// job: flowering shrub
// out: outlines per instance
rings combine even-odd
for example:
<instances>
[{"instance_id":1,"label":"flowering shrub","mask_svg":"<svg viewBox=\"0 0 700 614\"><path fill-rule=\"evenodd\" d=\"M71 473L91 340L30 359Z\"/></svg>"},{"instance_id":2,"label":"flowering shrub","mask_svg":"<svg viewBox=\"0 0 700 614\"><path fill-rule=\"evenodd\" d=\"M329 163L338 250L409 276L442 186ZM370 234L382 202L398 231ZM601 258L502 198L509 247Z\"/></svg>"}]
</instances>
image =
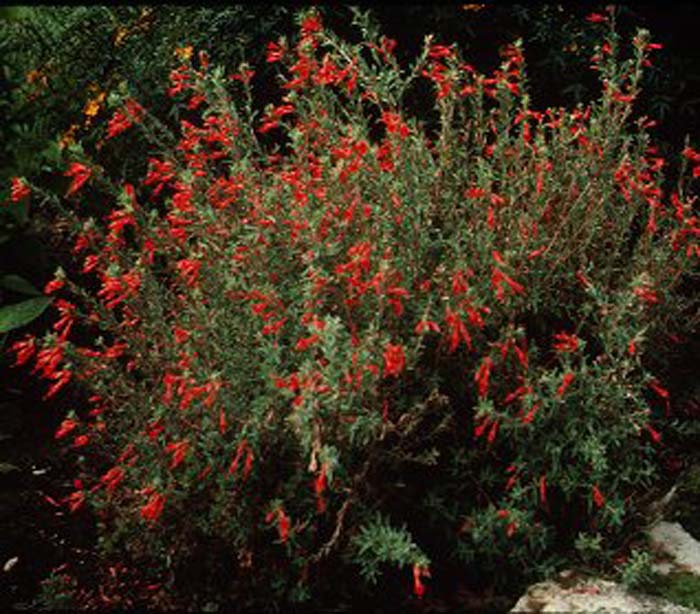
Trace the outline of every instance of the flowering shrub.
<instances>
[{"instance_id":1,"label":"flowering shrub","mask_svg":"<svg viewBox=\"0 0 700 614\"><path fill-rule=\"evenodd\" d=\"M352 45L325 31L317 13L305 13L298 40L269 43L267 61L280 66L281 99L261 114L251 106L249 66L228 77L202 54L172 71L169 93L183 113L176 141L137 101L129 100L109 124L104 146L141 128L154 145L141 185L124 184L88 159L72 161L64 204L82 270L74 279L60 271L45 290L59 316L49 336L16 341L17 365L28 364L48 383L47 398L69 385L86 393L86 407L76 407L55 433L77 457L80 475L62 502L74 513L89 506L97 515L104 561L118 560L130 578L131 598L161 605L227 599L259 604L311 598L323 591L324 579L337 572L350 589L358 573L370 583L393 566L403 570L405 583L419 599L446 560L477 561L480 568L506 569L551 554L554 542L591 528L614 535L633 514L638 492L653 482L653 455L671 410L668 392L646 365L648 352L659 352L678 331L686 305L676 290L696 266L700 228L682 179L670 195L661 189L663 162L650 144L645 120L630 119L641 71L653 46L643 31L633 41L634 56L624 60L613 30L592 61L603 82L602 96L590 108L531 110L519 43L504 49L502 66L489 77L476 72L455 49L427 42L423 53L408 70L397 65L393 42L363 25L364 41ZM425 80L433 87L438 121L428 126L402 111L405 99ZM86 191L95 186L113 194L114 206L102 220ZM101 589L81 598L109 603L116 595ZM189 590L187 583L198 563L210 567ZM686 160L700 167L700 154L687 149ZM225 578L211 571L214 560L226 568Z\"/></svg>"}]
</instances>

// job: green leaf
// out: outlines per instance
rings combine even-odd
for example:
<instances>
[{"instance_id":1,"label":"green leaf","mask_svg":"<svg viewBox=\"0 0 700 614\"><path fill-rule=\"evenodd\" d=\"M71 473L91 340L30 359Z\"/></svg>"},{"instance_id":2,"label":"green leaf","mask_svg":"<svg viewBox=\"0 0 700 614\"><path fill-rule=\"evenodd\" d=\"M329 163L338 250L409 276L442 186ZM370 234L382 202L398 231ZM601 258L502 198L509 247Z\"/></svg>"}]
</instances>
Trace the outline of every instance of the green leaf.
<instances>
[{"instance_id":1,"label":"green leaf","mask_svg":"<svg viewBox=\"0 0 700 614\"><path fill-rule=\"evenodd\" d=\"M5 306L0 308L0 333L15 329L25 325L37 318L48 306L53 300L47 297L38 297L14 304Z\"/></svg>"},{"instance_id":2,"label":"green leaf","mask_svg":"<svg viewBox=\"0 0 700 614\"><path fill-rule=\"evenodd\" d=\"M13 292L35 296L40 296L43 294L29 282L23 278L17 275L12 274L0 277L0 287L4 288Z\"/></svg>"},{"instance_id":3,"label":"green leaf","mask_svg":"<svg viewBox=\"0 0 700 614\"><path fill-rule=\"evenodd\" d=\"M19 467L10 463L2 462L0 462L0 475L10 473L14 471L19 471Z\"/></svg>"}]
</instances>

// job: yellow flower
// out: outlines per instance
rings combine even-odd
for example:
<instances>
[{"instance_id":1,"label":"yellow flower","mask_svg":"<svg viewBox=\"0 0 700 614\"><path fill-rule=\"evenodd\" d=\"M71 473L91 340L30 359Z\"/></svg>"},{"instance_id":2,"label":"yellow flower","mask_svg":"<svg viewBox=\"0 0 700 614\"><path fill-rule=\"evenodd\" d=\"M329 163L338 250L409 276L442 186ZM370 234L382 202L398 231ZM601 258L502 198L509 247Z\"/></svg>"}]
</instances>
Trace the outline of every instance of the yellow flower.
<instances>
[{"instance_id":1,"label":"yellow flower","mask_svg":"<svg viewBox=\"0 0 700 614\"><path fill-rule=\"evenodd\" d=\"M125 28L118 28L114 36L114 46L118 47L122 44L124 40L129 34L129 30Z\"/></svg>"},{"instance_id":2,"label":"yellow flower","mask_svg":"<svg viewBox=\"0 0 700 614\"><path fill-rule=\"evenodd\" d=\"M178 48L175 49L175 53L180 59L185 60L189 60L192 56L193 52L193 48L190 44L189 46Z\"/></svg>"},{"instance_id":3,"label":"yellow flower","mask_svg":"<svg viewBox=\"0 0 700 614\"><path fill-rule=\"evenodd\" d=\"M26 79L27 83L33 83L41 78L42 78L42 73L38 70L32 70L26 74Z\"/></svg>"},{"instance_id":4,"label":"yellow flower","mask_svg":"<svg viewBox=\"0 0 700 614\"><path fill-rule=\"evenodd\" d=\"M107 94L103 91L99 92L95 98L88 100L85 106L84 111L84 115L90 118L96 116L99 111L104 100Z\"/></svg>"}]
</instances>

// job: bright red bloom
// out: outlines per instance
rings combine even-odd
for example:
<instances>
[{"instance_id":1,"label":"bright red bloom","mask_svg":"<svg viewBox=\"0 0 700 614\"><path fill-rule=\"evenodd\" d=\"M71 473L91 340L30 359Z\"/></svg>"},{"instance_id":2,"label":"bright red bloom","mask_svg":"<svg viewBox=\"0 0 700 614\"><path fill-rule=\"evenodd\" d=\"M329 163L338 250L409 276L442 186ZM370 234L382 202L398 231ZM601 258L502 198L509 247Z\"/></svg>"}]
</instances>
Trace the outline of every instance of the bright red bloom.
<instances>
[{"instance_id":1,"label":"bright red bloom","mask_svg":"<svg viewBox=\"0 0 700 614\"><path fill-rule=\"evenodd\" d=\"M85 492L81 489L75 491L66 497L63 502L69 504L69 509L71 513L75 512L83 506L85 499Z\"/></svg>"},{"instance_id":2,"label":"bright red bloom","mask_svg":"<svg viewBox=\"0 0 700 614\"><path fill-rule=\"evenodd\" d=\"M247 440L245 438L239 443L236 454L228 470L228 475L232 475L237 471L239 464L244 452L246 453L246 457L242 476L242 480L245 481L249 475L252 469L252 464L254 459L254 455L252 450L248 444Z\"/></svg>"},{"instance_id":3,"label":"bright red bloom","mask_svg":"<svg viewBox=\"0 0 700 614\"><path fill-rule=\"evenodd\" d=\"M317 477L314 481L314 489L317 499L317 509L318 513L323 513L326 508L326 502L323 494L326 489L327 485L326 466L323 464Z\"/></svg>"},{"instance_id":4,"label":"bright red bloom","mask_svg":"<svg viewBox=\"0 0 700 614\"><path fill-rule=\"evenodd\" d=\"M495 421L492 425L487 436L487 440L488 444L492 444L495 441L497 434L499 426L499 422Z\"/></svg>"},{"instance_id":5,"label":"bright red bloom","mask_svg":"<svg viewBox=\"0 0 700 614\"><path fill-rule=\"evenodd\" d=\"M165 449L168 453L172 454L172 459L170 465L170 469L174 469L182 463L189 448L189 442L185 440L168 444Z\"/></svg>"},{"instance_id":6,"label":"bright red bloom","mask_svg":"<svg viewBox=\"0 0 700 614\"><path fill-rule=\"evenodd\" d=\"M129 129L132 125L131 120L124 114L120 111L116 111L108 122L106 138L109 139L114 137Z\"/></svg>"},{"instance_id":7,"label":"bright red bloom","mask_svg":"<svg viewBox=\"0 0 700 614\"><path fill-rule=\"evenodd\" d=\"M476 373L474 378L477 384L479 397L483 398L487 395L488 391L490 372L493 365L493 361L489 356L485 357Z\"/></svg>"},{"instance_id":8,"label":"bright red bloom","mask_svg":"<svg viewBox=\"0 0 700 614\"><path fill-rule=\"evenodd\" d=\"M53 293L58 290L64 287L65 283L63 280L55 279L48 282L44 288L44 294L48 295Z\"/></svg>"},{"instance_id":9,"label":"bright red bloom","mask_svg":"<svg viewBox=\"0 0 700 614\"><path fill-rule=\"evenodd\" d=\"M319 340L319 337L316 333L306 338L299 339L294 348L298 351L304 351L314 344Z\"/></svg>"},{"instance_id":10,"label":"bright red bloom","mask_svg":"<svg viewBox=\"0 0 700 614\"><path fill-rule=\"evenodd\" d=\"M521 424L529 424L533 422L535 414L539 408L539 404L535 403L530 409L526 415L521 418Z\"/></svg>"},{"instance_id":11,"label":"bright red bloom","mask_svg":"<svg viewBox=\"0 0 700 614\"><path fill-rule=\"evenodd\" d=\"M562 397L564 393L569 386L575 378L574 374L568 371L563 377L561 385L557 388L557 396Z\"/></svg>"},{"instance_id":12,"label":"bright red bloom","mask_svg":"<svg viewBox=\"0 0 700 614\"><path fill-rule=\"evenodd\" d=\"M460 343L460 339L464 341L468 348L471 349L471 337L465 325L458 314L448 307L446 307L445 314L445 322L450 331L448 353L454 352Z\"/></svg>"},{"instance_id":13,"label":"bright red bloom","mask_svg":"<svg viewBox=\"0 0 700 614\"><path fill-rule=\"evenodd\" d=\"M11 181L11 193L10 198L12 202L19 202L30 196L30 191L29 187L24 184L23 180L17 177L13 177Z\"/></svg>"},{"instance_id":14,"label":"bright red bloom","mask_svg":"<svg viewBox=\"0 0 700 614\"><path fill-rule=\"evenodd\" d=\"M594 485L592 489L592 495L594 504L600 509L605 503L605 499L597 485Z\"/></svg>"},{"instance_id":15,"label":"bright red bloom","mask_svg":"<svg viewBox=\"0 0 700 614\"><path fill-rule=\"evenodd\" d=\"M301 25L301 31L302 37L306 37L313 33L322 31L322 23L319 14L312 14L304 19Z\"/></svg>"},{"instance_id":16,"label":"bright red bloom","mask_svg":"<svg viewBox=\"0 0 700 614\"><path fill-rule=\"evenodd\" d=\"M554 350L560 353L564 353L575 352L579 347L579 338L575 335L571 335L563 332L553 335L556 342L552 345Z\"/></svg>"},{"instance_id":17,"label":"bright red bloom","mask_svg":"<svg viewBox=\"0 0 700 614\"><path fill-rule=\"evenodd\" d=\"M397 345L387 344L383 357L384 357L384 373L385 377L392 376L397 376L405 369L405 359L404 350L401 345Z\"/></svg>"},{"instance_id":18,"label":"bright red bloom","mask_svg":"<svg viewBox=\"0 0 700 614\"><path fill-rule=\"evenodd\" d=\"M70 418L66 418L61 424L55 433L54 438L59 439L65 436L74 430L78 426L78 422Z\"/></svg>"},{"instance_id":19,"label":"bright red bloom","mask_svg":"<svg viewBox=\"0 0 700 614\"><path fill-rule=\"evenodd\" d=\"M587 21L591 23L602 23L608 21L607 17L601 14L597 13L593 13L589 14L586 18Z\"/></svg>"},{"instance_id":20,"label":"bright red bloom","mask_svg":"<svg viewBox=\"0 0 700 614\"><path fill-rule=\"evenodd\" d=\"M666 411L667 417L670 413L670 395L668 390L660 385L660 383L656 380L652 380L649 384L649 386L660 398L664 400Z\"/></svg>"},{"instance_id":21,"label":"bright red bloom","mask_svg":"<svg viewBox=\"0 0 700 614\"><path fill-rule=\"evenodd\" d=\"M114 466L100 478L100 482L105 486L107 492L113 492L121 481L122 481L125 475L124 469L118 466Z\"/></svg>"},{"instance_id":22,"label":"bright red bloom","mask_svg":"<svg viewBox=\"0 0 700 614\"><path fill-rule=\"evenodd\" d=\"M661 434L648 424L647 425L646 423L645 428L649 434L652 440L655 444L659 444L661 441Z\"/></svg>"},{"instance_id":23,"label":"bright red bloom","mask_svg":"<svg viewBox=\"0 0 700 614\"><path fill-rule=\"evenodd\" d=\"M414 594L420 599L422 598L425 592L425 587L422 582L422 578L427 578L431 577L430 571L427 566L421 566L417 564L413 565Z\"/></svg>"},{"instance_id":24,"label":"bright red bloom","mask_svg":"<svg viewBox=\"0 0 700 614\"><path fill-rule=\"evenodd\" d=\"M72 375L72 371L64 369L53 374L49 377L54 383L49 388L43 398L45 400L51 398L70 382Z\"/></svg>"},{"instance_id":25,"label":"bright red bloom","mask_svg":"<svg viewBox=\"0 0 700 614\"><path fill-rule=\"evenodd\" d=\"M392 134L398 134L402 139L408 137L410 134L410 128L404 123L399 114L383 111L381 116L381 120L386 126L387 133Z\"/></svg>"},{"instance_id":26,"label":"bright red bloom","mask_svg":"<svg viewBox=\"0 0 700 614\"><path fill-rule=\"evenodd\" d=\"M185 329L177 326L173 330L174 337L177 344L185 343L190 337L191 333Z\"/></svg>"},{"instance_id":27,"label":"bright red bloom","mask_svg":"<svg viewBox=\"0 0 700 614\"><path fill-rule=\"evenodd\" d=\"M35 339L33 336L29 336L24 339L16 342L11 346L11 350L16 353L16 360L13 366L21 366L27 363L36 353Z\"/></svg>"},{"instance_id":28,"label":"bright red bloom","mask_svg":"<svg viewBox=\"0 0 700 614\"><path fill-rule=\"evenodd\" d=\"M68 196L78 191L88 180L92 174L92 170L81 163L74 162L64 174L67 177L71 177L73 180L66 194Z\"/></svg>"},{"instance_id":29,"label":"bright red bloom","mask_svg":"<svg viewBox=\"0 0 700 614\"><path fill-rule=\"evenodd\" d=\"M284 543L288 540L291 523L290 518L281 507L266 514L265 522L273 522L276 516L278 523L278 532L281 542Z\"/></svg>"},{"instance_id":30,"label":"bright red bloom","mask_svg":"<svg viewBox=\"0 0 700 614\"><path fill-rule=\"evenodd\" d=\"M156 492L151 495L147 503L141 507L140 512L141 517L147 521L152 523L156 522L162 513L166 497L161 494Z\"/></svg>"},{"instance_id":31,"label":"bright red bloom","mask_svg":"<svg viewBox=\"0 0 700 614\"><path fill-rule=\"evenodd\" d=\"M284 50L280 45L274 42L269 42L267 46L267 53L266 60L268 63L272 63L280 61L283 58Z\"/></svg>"},{"instance_id":32,"label":"bright red bloom","mask_svg":"<svg viewBox=\"0 0 700 614\"><path fill-rule=\"evenodd\" d=\"M86 435L79 435L81 436L77 436L74 440L73 447L76 448L83 447L89 443L89 437Z\"/></svg>"},{"instance_id":33,"label":"bright red bloom","mask_svg":"<svg viewBox=\"0 0 700 614\"><path fill-rule=\"evenodd\" d=\"M440 328L438 324L433 321L427 320L420 320L416 326L414 331L416 334L420 334L426 331L426 330L438 333L440 332Z\"/></svg>"},{"instance_id":34,"label":"bright red bloom","mask_svg":"<svg viewBox=\"0 0 700 614\"><path fill-rule=\"evenodd\" d=\"M183 259L177 262L177 268L186 285L189 287L195 287L197 284L200 271L202 265L201 261L190 259Z\"/></svg>"},{"instance_id":35,"label":"bright red bloom","mask_svg":"<svg viewBox=\"0 0 700 614\"><path fill-rule=\"evenodd\" d=\"M659 303L660 299L654 290L646 286L640 286L633 289L633 293L648 305Z\"/></svg>"},{"instance_id":36,"label":"bright red bloom","mask_svg":"<svg viewBox=\"0 0 700 614\"><path fill-rule=\"evenodd\" d=\"M514 294L524 294L525 290L522 285L511 278L496 267L493 267L492 271L491 282L496 291L496 296L497 300L502 302L504 299L504 292L503 283L507 284Z\"/></svg>"}]
</instances>

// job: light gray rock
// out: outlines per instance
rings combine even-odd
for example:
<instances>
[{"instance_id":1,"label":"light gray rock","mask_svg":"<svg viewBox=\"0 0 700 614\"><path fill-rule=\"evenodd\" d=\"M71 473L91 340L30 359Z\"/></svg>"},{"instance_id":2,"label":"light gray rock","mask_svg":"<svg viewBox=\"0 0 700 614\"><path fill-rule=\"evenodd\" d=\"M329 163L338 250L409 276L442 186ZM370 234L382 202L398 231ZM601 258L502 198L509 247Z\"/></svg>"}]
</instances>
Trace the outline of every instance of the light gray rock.
<instances>
[{"instance_id":1,"label":"light gray rock","mask_svg":"<svg viewBox=\"0 0 700 614\"><path fill-rule=\"evenodd\" d=\"M553 581L539 583L530 587L526 593L516 604L510 612L558 612L641 613L670 614L698 614L696 610L677 605L656 597L631 593L623 586L614 582L597 579L580 579L561 583Z\"/></svg>"},{"instance_id":2,"label":"light gray rock","mask_svg":"<svg viewBox=\"0 0 700 614\"><path fill-rule=\"evenodd\" d=\"M700 543L695 539L677 522L660 521L648 533L649 539L654 549L671 559L670 561L657 563L653 568L660 573L669 573L673 571L684 571L700 575Z\"/></svg>"}]
</instances>

